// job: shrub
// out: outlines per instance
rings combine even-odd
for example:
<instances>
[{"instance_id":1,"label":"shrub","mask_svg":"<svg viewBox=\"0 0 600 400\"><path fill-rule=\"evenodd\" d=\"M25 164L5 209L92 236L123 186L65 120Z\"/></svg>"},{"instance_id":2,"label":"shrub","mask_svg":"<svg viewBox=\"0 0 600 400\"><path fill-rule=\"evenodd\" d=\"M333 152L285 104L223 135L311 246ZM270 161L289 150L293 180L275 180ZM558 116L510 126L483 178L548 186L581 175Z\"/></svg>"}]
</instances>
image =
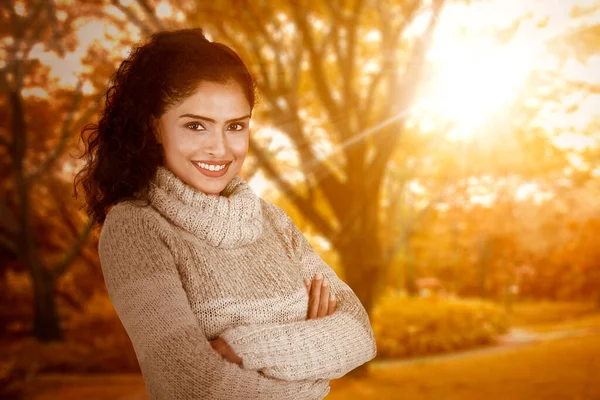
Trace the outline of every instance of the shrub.
<instances>
[{"instance_id":1,"label":"shrub","mask_svg":"<svg viewBox=\"0 0 600 400\"><path fill-rule=\"evenodd\" d=\"M42 345L39 354L41 358L40 372L71 373L139 373L139 366L131 343L108 298L102 295L95 295L86 303L84 312L68 317L63 324L66 339L62 342L47 343Z\"/></svg>"},{"instance_id":2,"label":"shrub","mask_svg":"<svg viewBox=\"0 0 600 400\"><path fill-rule=\"evenodd\" d=\"M16 346L11 346L11 351L7 354L2 354L2 358L0 362L0 398L7 400L18 400L30 398L32 391L32 384L39 371L39 359L38 355L39 347L35 341L30 339L23 342Z\"/></svg>"},{"instance_id":3,"label":"shrub","mask_svg":"<svg viewBox=\"0 0 600 400\"><path fill-rule=\"evenodd\" d=\"M378 358L397 358L448 352L489 344L493 342L496 335L506 332L508 328L508 317L502 309L492 303L481 300L467 299L410 298L400 293L390 293L383 296L373 311L372 322L378 349Z\"/></svg>"}]
</instances>

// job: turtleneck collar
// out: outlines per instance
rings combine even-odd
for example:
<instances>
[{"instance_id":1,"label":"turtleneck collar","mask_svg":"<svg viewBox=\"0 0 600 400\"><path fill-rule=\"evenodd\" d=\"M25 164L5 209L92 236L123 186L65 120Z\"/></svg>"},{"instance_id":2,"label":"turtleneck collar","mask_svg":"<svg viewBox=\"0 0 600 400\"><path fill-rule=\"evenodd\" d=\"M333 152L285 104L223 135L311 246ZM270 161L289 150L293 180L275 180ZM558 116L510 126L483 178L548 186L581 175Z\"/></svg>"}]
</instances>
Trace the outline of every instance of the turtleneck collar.
<instances>
[{"instance_id":1,"label":"turtleneck collar","mask_svg":"<svg viewBox=\"0 0 600 400\"><path fill-rule=\"evenodd\" d=\"M215 247L228 248L240 247L256 241L262 233L263 223L262 211L260 199L244 179L236 175L220 194L207 194L185 183L171 171L163 166L159 166L154 179L150 181L149 199L154 207L174 224L186 230Z\"/></svg>"}]
</instances>

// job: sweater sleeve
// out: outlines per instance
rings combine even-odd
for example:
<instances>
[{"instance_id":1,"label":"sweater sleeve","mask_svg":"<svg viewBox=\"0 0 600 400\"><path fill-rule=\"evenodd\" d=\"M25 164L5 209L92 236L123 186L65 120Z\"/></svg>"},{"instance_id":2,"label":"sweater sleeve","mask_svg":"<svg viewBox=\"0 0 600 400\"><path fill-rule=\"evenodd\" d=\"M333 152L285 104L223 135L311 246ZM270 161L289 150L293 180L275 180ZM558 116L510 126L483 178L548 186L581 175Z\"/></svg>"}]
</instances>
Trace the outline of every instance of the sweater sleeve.
<instances>
[{"instance_id":1,"label":"sweater sleeve","mask_svg":"<svg viewBox=\"0 0 600 400\"><path fill-rule=\"evenodd\" d=\"M334 271L322 260L296 225L284 211L279 209L280 216L285 220L291 245L303 278L311 280L317 272L321 272L330 282L330 291L336 295L337 307L333 314L321 318L289 323L278 323L242 325L231 328L219 335L225 339L242 359L244 368L259 370L268 376L286 380L313 379L337 379L359 366L371 360L376 356L377 350L373 331L366 311L350 287L338 277Z\"/></svg>"},{"instance_id":2,"label":"sweater sleeve","mask_svg":"<svg viewBox=\"0 0 600 400\"><path fill-rule=\"evenodd\" d=\"M329 391L328 380L287 382L269 377L258 371L248 370L226 360L210 346L203 330L191 308L178 271L175 240L160 224L154 215L129 208L117 210L113 208L107 217L101 232L98 246L101 265L108 293L116 311L132 343L145 381L150 400L225 399L270 399L293 398L314 399L317 393L323 395Z\"/></svg>"}]
</instances>

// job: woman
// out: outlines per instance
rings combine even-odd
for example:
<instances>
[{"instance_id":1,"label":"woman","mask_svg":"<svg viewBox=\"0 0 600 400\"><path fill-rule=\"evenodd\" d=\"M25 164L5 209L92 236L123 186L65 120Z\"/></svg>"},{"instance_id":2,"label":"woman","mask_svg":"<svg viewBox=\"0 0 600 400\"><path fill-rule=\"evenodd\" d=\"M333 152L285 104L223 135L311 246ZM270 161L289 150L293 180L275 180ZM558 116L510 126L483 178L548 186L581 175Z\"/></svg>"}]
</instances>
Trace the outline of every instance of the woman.
<instances>
[{"instance_id":1,"label":"woman","mask_svg":"<svg viewBox=\"0 0 600 400\"><path fill-rule=\"evenodd\" d=\"M236 53L224 45L206 40L200 28L157 33L148 42L135 48L112 77L100 123L84 128L87 162L74 181L84 187L89 217L102 225L98 250L108 293L133 344L150 399L322 399L330 391L329 380L340 377L376 356L376 347L368 316L355 294L317 254L287 214L280 208L257 196L239 174L248 150L250 120L255 100L254 79Z\"/></svg>"}]
</instances>

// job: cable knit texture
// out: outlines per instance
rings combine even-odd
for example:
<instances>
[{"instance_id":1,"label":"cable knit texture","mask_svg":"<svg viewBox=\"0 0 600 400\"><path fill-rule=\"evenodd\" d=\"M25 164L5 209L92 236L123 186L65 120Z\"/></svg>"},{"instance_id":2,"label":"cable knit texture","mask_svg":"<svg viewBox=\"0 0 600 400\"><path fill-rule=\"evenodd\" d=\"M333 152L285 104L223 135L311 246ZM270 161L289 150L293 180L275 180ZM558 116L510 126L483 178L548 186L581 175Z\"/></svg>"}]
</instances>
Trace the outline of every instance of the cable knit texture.
<instances>
[{"instance_id":1,"label":"cable knit texture","mask_svg":"<svg viewBox=\"0 0 600 400\"><path fill-rule=\"evenodd\" d=\"M237 176L233 179L220 195L209 195L197 190L193 190L166 168L160 167L157 172L155 181L151 183L150 198L155 208L176 225L192 233L216 247L230 248L245 245L253 242L262 234L262 213L260 199L244 181L241 177Z\"/></svg>"},{"instance_id":2,"label":"cable knit texture","mask_svg":"<svg viewBox=\"0 0 600 400\"><path fill-rule=\"evenodd\" d=\"M132 200L119 203L108 213L100 235L99 254L107 289L115 309L133 344L150 400L203 399L322 399L330 392L329 380L338 378L375 357L377 351L373 333L366 311L354 293L318 255L285 211L257 196L242 178L236 176L219 195L209 195L187 185L166 168L160 166L149 190L150 208ZM311 279L317 271L323 273L338 301L337 309L332 315L314 320L306 320L309 299L302 279ZM211 348L209 341L221 336L243 360L242 366L227 361Z\"/></svg>"}]
</instances>

